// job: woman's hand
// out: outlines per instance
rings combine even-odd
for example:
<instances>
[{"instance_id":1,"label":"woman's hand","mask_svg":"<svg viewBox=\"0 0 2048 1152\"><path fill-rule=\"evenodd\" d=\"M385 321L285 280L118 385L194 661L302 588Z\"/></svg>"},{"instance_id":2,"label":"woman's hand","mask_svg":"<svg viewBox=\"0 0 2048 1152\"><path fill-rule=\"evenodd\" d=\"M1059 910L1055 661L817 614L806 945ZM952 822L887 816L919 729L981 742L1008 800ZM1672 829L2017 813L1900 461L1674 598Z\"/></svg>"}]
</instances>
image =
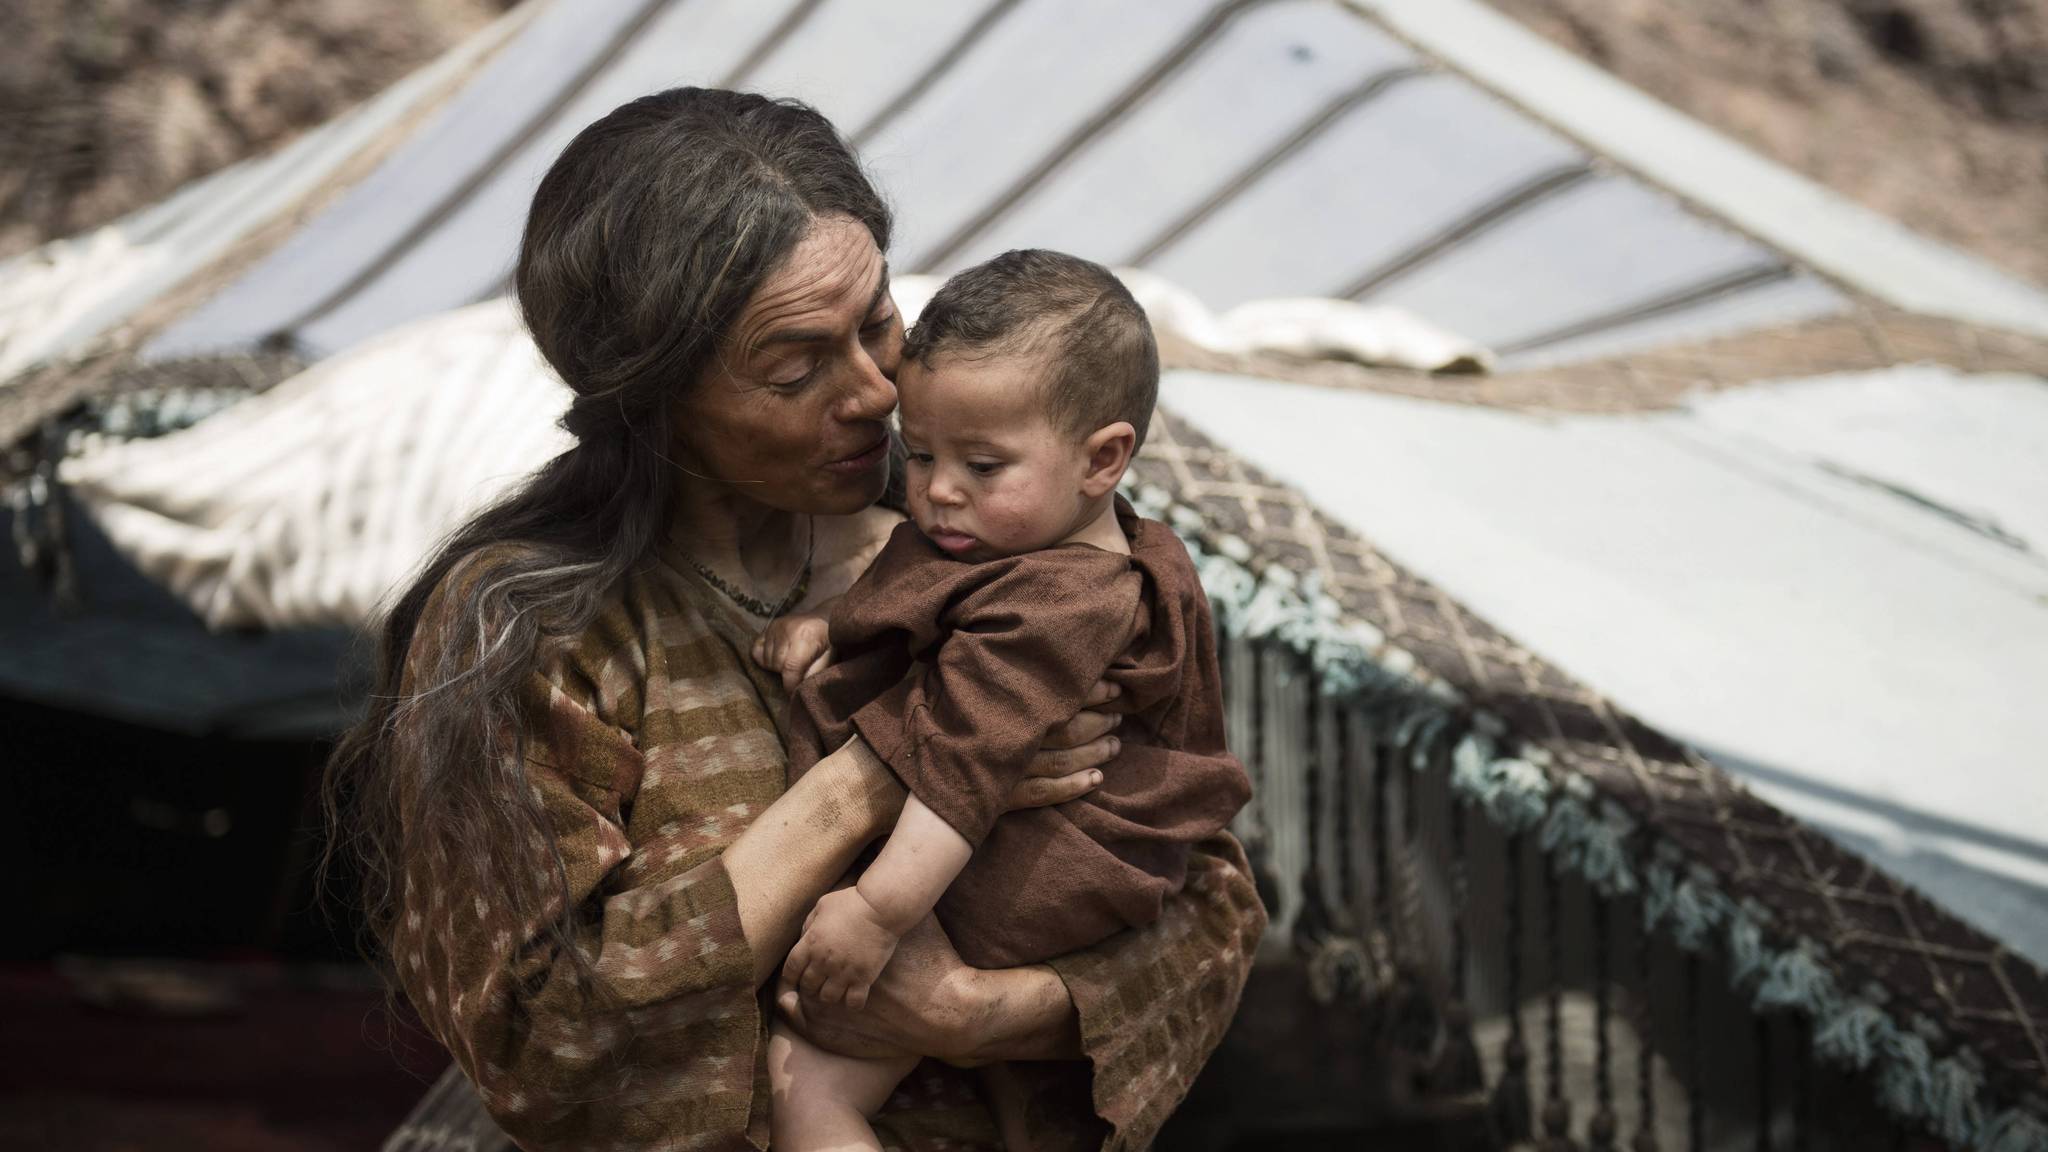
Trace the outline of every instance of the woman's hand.
<instances>
[{"instance_id":1,"label":"woman's hand","mask_svg":"<svg viewBox=\"0 0 2048 1152\"><path fill-rule=\"evenodd\" d=\"M1098 769L1116 756L1121 744L1113 734L1122 717L1099 709L1120 694L1120 689L1106 681L1098 681L1083 704L1083 710L1048 734L1027 770L1026 776L1010 794L1008 810L1056 805L1080 797L1101 783L1102 777Z\"/></svg>"},{"instance_id":2,"label":"woman's hand","mask_svg":"<svg viewBox=\"0 0 2048 1152\"><path fill-rule=\"evenodd\" d=\"M990 972L965 965L933 918L927 917L909 932L870 989L865 1006L858 1009L805 996L786 980L778 986L777 1006L785 1021L815 1044L843 1055L868 1058L930 1056L966 1067L1006 1059L1069 1059L1080 1055L1078 1018L1062 980L1044 965Z\"/></svg>"}]
</instances>

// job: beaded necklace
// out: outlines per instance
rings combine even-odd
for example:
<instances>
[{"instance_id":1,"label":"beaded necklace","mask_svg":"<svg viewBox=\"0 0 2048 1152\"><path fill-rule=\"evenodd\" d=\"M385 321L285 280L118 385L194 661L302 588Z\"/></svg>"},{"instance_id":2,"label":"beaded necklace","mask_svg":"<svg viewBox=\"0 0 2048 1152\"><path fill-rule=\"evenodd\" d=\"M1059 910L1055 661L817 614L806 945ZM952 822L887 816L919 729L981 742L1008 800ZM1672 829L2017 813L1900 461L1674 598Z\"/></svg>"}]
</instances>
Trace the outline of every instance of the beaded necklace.
<instances>
[{"instance_id":1,"label":"beaded necklace","mask_svg":"<svg viewBox=\"0 0 2048 1152\"><path fill-rule=\"evenodd\" d=\"M709 584L743 610L765 620L772 620L794 605L802 602L808 591L812 577L815 542L815 517L810 517L808 523L806 555L796 582L780 600L771 603L756 598L730 584L693 556L685 556L697 573Z\"/></svg>"}]
</instances>

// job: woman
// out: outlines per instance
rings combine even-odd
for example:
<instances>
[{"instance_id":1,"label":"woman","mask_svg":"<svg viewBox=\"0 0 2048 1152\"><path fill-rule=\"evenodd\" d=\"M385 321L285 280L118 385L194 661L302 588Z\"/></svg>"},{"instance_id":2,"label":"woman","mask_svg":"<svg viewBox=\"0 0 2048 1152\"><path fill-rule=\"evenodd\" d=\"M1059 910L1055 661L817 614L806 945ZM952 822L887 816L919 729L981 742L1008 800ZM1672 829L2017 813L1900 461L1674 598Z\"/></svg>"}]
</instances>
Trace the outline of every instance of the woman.
<instances>
[{"instance_id":1,"label":"woman","mask_svg":"<svg viewBox=\"0 0 2048 1152\"><path fill-rule=\"evenodd\" d=\"M987 1112L946 1065L1043 1060L1030 1106L1047 1146L1146 1145L1227 1026L1264 921L1240 848L1225 835L1198 849L1185 889L1158 924L1045 966L989 972L966 968L930 922L906 941L861 1011L808 1002L770 983L812 904L896 818L904 790L857 740L787 788L774 720L784 709L782 682L747 659L754 637L774 614L837 594L852 582L897 518L876 505L889 479L887 424L902 336L884 264L891 216L830 124L806 106L722 91L676 89L627 104L579 134L540 183L527 223L514 284L539 350L576 394L564 422L577 443L510 499L466 525L429 565L386 620L372 711L338 749L329 772L330 813L366 872L369 923L398 983L508 1132L526 1148L766 1146L765 1013L779 1010L815 1041L840 1051L934 1056L877 1126L898 1147L994 1145ZM1053 736L1012 806L1057 803L1089 789L1115 748L1104 717L1085 711Z\"/></svg>"}]
</instances>

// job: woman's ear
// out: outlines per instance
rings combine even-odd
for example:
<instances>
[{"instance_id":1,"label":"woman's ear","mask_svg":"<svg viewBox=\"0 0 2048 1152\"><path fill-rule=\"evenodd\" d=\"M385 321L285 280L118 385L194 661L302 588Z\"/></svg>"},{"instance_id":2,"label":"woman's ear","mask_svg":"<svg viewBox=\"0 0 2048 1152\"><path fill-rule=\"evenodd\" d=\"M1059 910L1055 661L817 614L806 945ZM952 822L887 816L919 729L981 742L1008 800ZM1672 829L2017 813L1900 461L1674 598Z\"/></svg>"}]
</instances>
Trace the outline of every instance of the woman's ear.
<instances>
[{"instance_id":1,"label":"woman's ear","mask_svg":"<svg viewBox=\"0 0 2048 1152\"><path fill-rule=\"evenodd\" d=\"M1133 425L1125 421L1118 421L1100 428L1088 437L1084 444L1087 462L1082 482L1083 494L1092 499L1098 498L1114 490L1122 479L1136 450L1136 434Z\"/></svg>"}]
</instances>

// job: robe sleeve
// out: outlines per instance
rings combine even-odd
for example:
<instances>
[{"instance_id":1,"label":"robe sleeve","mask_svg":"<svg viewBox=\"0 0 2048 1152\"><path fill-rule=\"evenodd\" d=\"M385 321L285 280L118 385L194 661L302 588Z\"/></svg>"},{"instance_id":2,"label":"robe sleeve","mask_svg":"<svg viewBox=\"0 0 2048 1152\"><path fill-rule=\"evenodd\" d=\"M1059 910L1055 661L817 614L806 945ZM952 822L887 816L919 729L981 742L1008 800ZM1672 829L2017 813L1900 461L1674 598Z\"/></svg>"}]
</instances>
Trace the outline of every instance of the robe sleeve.
<instances>
[{"instance_id":1,"label":"robe sleeve","mask_svg":"<svg viewBox=\"0 0 2048 1152\"><path fill-rule=\"evenodd\" d=\"M750 947L742 934L734 888L715 847L652 862L636 861L621 806L642 780L642 758L629 734L598 714L595 686L558 666L529 679L521 703L529 734L523 773L558 842L574 914L569 943L586 962L577 965L560 938L537 921L517 922L482 859L426 828L408 827L403 853L403 892L387 945L401 986L433 1034L447 1046L505 1132L524 1149L655 1146L683 1133L766 1140L765 1118L752 1103L761 1018ZM545 869L545 857L531 844L527 863Z\"/></svg>"},{"instance_id":2,"label":"robe sleeve","mask_svg":"<svg viewBox=\"0 0 2048 1152\"><path fill-rule=\"evenodd\" d=\"M1036 554L965 591L948 606L942 621L948 631L932 659L854 714L854 727L919 799L976 847L986 837L1050 729L1071 719L1132 635L1143 578L1118 556L1069 548Z\"/></svg>"},{"instance_id":3,"label":"robe sleeve","mask_svg":"<svg viewBox=\"0 0 2048 1152\"><path fill-rule=\"evenodd\" d=\"M1049 962L1065 984L1078 1012L1083 1052L1092 1069L1092 1101L1095 1114L1110 1127L1104 1152L1145 1149L1183 1098L1230 1025L1267 921L1243 848L1228 832L1221 832L1194 846L1184 888L1166 901L1160 920Z\"/></svg>"}]
</instances>

